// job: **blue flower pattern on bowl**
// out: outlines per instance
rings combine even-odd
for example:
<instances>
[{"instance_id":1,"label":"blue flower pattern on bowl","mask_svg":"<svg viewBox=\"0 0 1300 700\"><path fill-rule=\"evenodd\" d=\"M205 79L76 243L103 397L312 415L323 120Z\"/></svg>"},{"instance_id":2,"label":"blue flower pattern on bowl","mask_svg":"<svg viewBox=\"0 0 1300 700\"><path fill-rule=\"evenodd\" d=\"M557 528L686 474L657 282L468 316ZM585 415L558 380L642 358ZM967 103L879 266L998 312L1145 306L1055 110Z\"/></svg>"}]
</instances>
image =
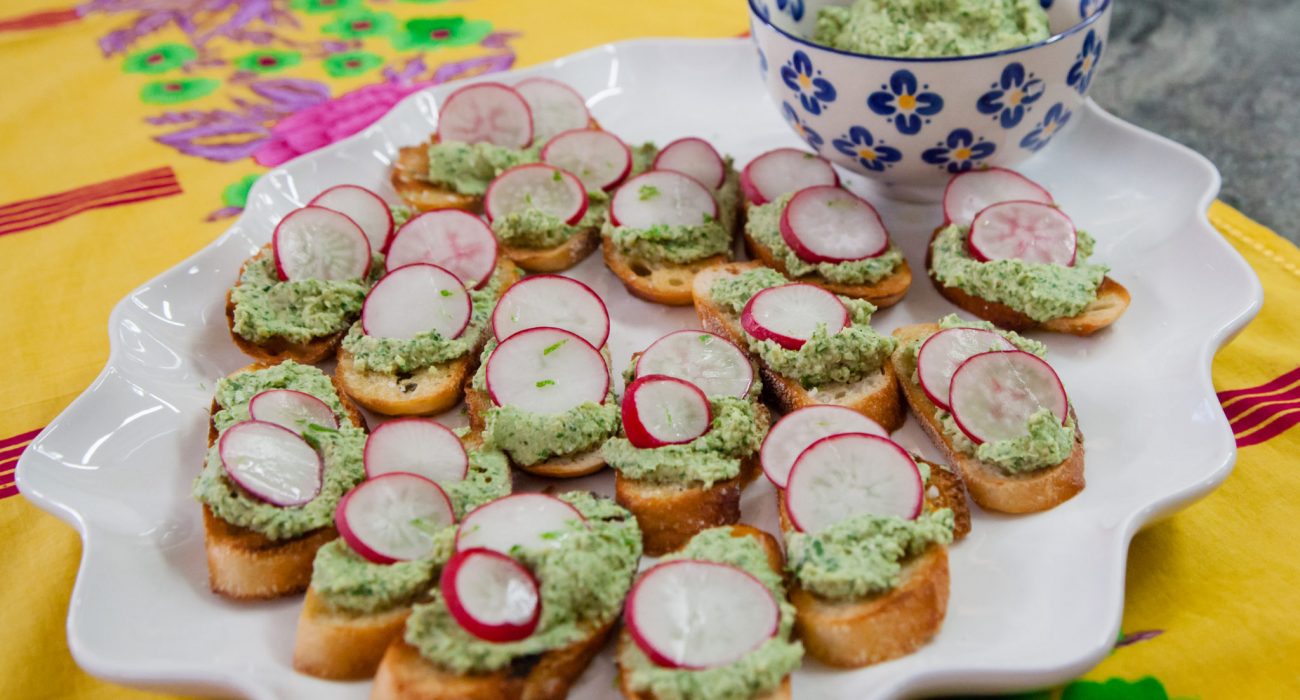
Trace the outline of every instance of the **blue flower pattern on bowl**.
<instances>
[{"instance_id":1,"label":"blue flower pattern on bowl","mask_svg":"<svg viewBox=\"0 0 1300 700\"><path fill-rule=\"evenodd\" d=\"M1101 3L1094 0L1080 0L1079 7L1079 15L1080 19L1086 19L1096 12L1099 8Z\"/></svg>"},{"instance_id":2,"label":"blue flower pattern on bowl","mask_svg":"<svg viewBox=\"0 0 1300 700\"><path fill-rule=\"evenodd\" d=\"M783 10L788 12L794 21L801 21L805 12L805 4L804 0L776 0L777 10Z\"/></svg>"},{"instance_id":3,"label":"blue flower pattern on bowl","mask_svg":"<svg viewBox=\"0 0 1300 700\"><path fill-rule=\"evenodd\" d=\"M1037 152L1047 145L1056 133L1067 124L1073 114L1062 104L1058 102L1049 109L1041 122L1020 141L1020 147Z\"/></svg>"},{"instance_id":4,"label":"blue flower pattern on bowl","mask_svg":"<svg viewBox=\"0 0 1300 700\"><path fill-rule=\"evenodd\" d=\"M1079 53L1067 76L1067 84L1075 88L1081 95L1086 93L1090 85L1094 72L1102 54L1104 42L1098 38L1093 30L1089 30Z\"/></svg>"},{"instance_id":5,"label":"blue flower pattern on bowl","mask_svg":"<svg viewBox=\"0 0 1300 700\"><path fill-rule=\"evenodd\" d=\"M1044 9L1050 9L1054 1L1055 0L1040 0L1040 6Z\"/></svg>"},{"instance_id":6,"label":"blue flower pattern on bowl","mask_svg":"<svg viewBox=\"0 0 1300 700\"><path fill-rule=\"evenodd\" d=\"M862 126L852 126L845 135L833 140L832 144L836 150L845 155L856 159L861 166L871 171L880 172L902 159L902 153L897 149L886 145L884 140L876 140L869 130Z\"/></svg>"},{"instance_id":7,"label":"blue flower pattern on bowl","mask_svg":"<svg viewBox=\"0 0 1300 700\"><path fill-rule=\"evenodd\" d=\"M977 103L977 108L981 113L991 115L1007 130L1019 125L1030 106L1042 97L1045 89L1043 81L1038 79L1031 73L1026 73L1022 64L1015 62L1005 66L998 82L991 85L991 90L980 97Z\"/></svg>"},{"instance_id":8,"label":"blue flower pattern on bowl","mask_svg":"<svg viewBox=\"0 0 1300 700\"><path fill-rule=\"evenodd\" d=\"M821 115L824 105L834 102L837 96L834 86L815 69L809 57L804 51L795 51L790 61L781 68L781 77L786 86L797 94L804 109L812 115Z\"/></svg>"},{"instance_id":9,"label":"blue flower pattern on bowl","mask_svg":"<svg viewBox=\"0 0 1300 700\"><path fill-rule=\"evenodd\" d=\"M801 119L797 111L787 102L782 102L782 109L784 116L796 133L815 150L819 150L824 143L824 138L816 131L808 126L807 122Z\"/></svg>"},{"instance_id":10,"label":"blue flower pattern on bowl","mask_svg":"<svg viewBox=\"0 0 1300 700\"><path fill-rule=\"evenodd\" d=\"M925 150L922 154L922 160L927 163L941 166L951 173L959 173L971 170L976 163L992 155L996 149L996 145L976 136L971 130L964 128L953 129L944 142L937 142L936 147Z\"/></svg>"},{"instance_id":11,"label":"blue flower pattern on bowl","mask_svg":"<svg viewBox=\"0 0 1300 700\"><path fill-rule=\"evenodd\" d=\"M895 72L890 78L888 85L882 85L880 91L874 92L867 97L867 106L875 113L889 118L901 134L910 135L919 133L925 121L923 118L935 115L942 111L944 102L941 96L928 90L929 85L920 85L915 75L909 70L903 69Z\"/></svg>"}]
</instances>

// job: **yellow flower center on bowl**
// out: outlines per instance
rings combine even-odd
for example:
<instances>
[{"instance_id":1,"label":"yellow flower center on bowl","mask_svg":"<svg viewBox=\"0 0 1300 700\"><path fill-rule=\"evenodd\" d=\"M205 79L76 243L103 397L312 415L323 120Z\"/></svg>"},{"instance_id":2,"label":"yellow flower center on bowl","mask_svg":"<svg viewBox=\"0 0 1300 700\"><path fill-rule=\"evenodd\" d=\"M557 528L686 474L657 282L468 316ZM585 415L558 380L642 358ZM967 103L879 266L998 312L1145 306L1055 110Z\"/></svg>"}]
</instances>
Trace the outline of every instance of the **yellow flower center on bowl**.
<instances>
[{"instance_id":1,"label":"yellow flower center on bowl","mask_svg":"<svg viewBox=\"0 0 1300 700\"><path fill-rule=\"evenodd\" d=\"M972 154L971 150L968 148L962 147L964 148L959 148L953 152L954 160L963 161L970 159Z\"/></svg>"},{"instance_id":2,"label":"yellow flower center on bowl","mask_svg":"<svg viewBox=\"0 0 1300 700\"><path fill-rule=\"evenodd\" d=\"M1009 95L1009 102L1012 106L1016 106L1020 104L1023 99L1023 93L1019 90L1013 90Z\"/></svg>"},{"instance_id":3,"label":"yellow flower center on bowl","mask_svg":"<svg viewBox=\"0 0 1300 700\"><path fill-rule=\"evenodd\" d=\"M798 82L802 88L806 89L810 86L811 82L810 78L806 75L800 74L798 77Z\"/></svg>"},{"instance_id":4,"label":"yellow flower center on bowl","mask_svg":"<svg viewBox=\"0 0 1300 700\"><path fill-rule=\"evenodd\" d=\"M915 95L901 95L898 100L899 108L902 110L911 110L915 108L917 101Z\"/></svg>"},{"instance_id":5,"label":"yellow flower center on bowl","mask_svg":"<svg viewBox=\"0 0 1300 700\"><path fill-rule=\"evenodd\" d=\"M858 150L858 155L861 159L870 161L877 159L877 153L873 150L869 148L862 148Z\"/></svg>"}]
</instances>

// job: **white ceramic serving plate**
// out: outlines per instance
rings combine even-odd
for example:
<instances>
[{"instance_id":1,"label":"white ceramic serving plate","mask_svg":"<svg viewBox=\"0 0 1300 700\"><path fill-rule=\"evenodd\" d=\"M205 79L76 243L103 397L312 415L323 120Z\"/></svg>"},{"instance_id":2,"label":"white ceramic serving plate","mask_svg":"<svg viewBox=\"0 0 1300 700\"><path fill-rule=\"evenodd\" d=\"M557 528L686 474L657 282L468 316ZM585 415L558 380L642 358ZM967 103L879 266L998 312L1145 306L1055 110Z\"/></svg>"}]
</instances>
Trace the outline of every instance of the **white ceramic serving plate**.
<instances>
[{"instance_id":1,"label":"white ceramic serving plate","mask_svg":"<svg viewBox=\"0 0 1300 700\"><path fill-rule=\"evenodd\" d=\"M1257 312L1263 295L1253 272L1208 224L1204 212L1218 190L1219 175L1203 156L1120 121L1089 104L1073 130L1023 169L1054 192L1064 209L1099 240L1097 255L1132 292L1133 305L1114 328L1088 340L1041 335L1072 396L1087 443L1087 489L1049 513L1016 518L977 513L971 537L952 548L950 609L941 635L913 656L860 671L837 671L809 661L794 677L795 696L805 698L882 698L960 690L1024 689L1066 679L1091 667L1111 649L1121 619L1128 542L1141 526L1206 494L1226 478L1235 458L1233 439L1210 384L1213 353ZM292 671L291 656L299 598L256 604L234 604L208 592L199 508L188 494L205 450L207 413L215 380L247 362L228 338L222 304L241 262L268 239L277 220L327 186L348 182L386 189L388 164L398 147L426 139L436 120L436 102L446 87L411 96L369 130L272 171L255 185L243 217L204 250L131 293L110 315L111 360L95 383L37 438L18 464L17 478L23 495L77 527L84 540L83 558L68 617L67 637L75 659L89 672L118 683L183 692L270 698L366 698L369 684L323 682ZM548 74L579 88L604 126L630 140L703 136L741 163L772 147L800 145L765 95L751 44L742 40L646 40L601 47L503 78ZM605 297L615 320L609 345L617 368L665 331L695 325L692 310L653 306L630 297L595 255L571 272ZM922 270L924 241L940 219L938 206L877 203L916 271ZM920 274L904 303L878 315L875 326L884 331L954 311ZM615 696L609 652L593 664L572 696L585 699ZM744 520L775 529L774 496L762 479L744 494ZM913 423L896 436L905 446L934 454ZM613 478L607 472L573 484L610 493Z\"/></svg>"}]
</instances>

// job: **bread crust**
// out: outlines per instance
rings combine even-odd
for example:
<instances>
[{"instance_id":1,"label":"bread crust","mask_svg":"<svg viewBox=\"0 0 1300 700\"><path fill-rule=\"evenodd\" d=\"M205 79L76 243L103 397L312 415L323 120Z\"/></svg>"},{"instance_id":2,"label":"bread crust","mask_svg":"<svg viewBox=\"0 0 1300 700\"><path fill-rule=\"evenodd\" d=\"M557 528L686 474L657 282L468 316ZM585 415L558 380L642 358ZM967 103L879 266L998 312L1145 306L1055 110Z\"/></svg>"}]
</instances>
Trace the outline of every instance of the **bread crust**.
<instances>
[{"instance_id":1,"label":"bread crust","mask_svg":"<svg viewBox=\"0 0 1300 700\"><path fill-rule=\"evenodd\" d=\"M547 248L534 248L500 245L501 253L521 268L530 272L559 272L570 269L581 262L599 246L601 238L598 228L587 228L578 231L566 241L558 245Z\"/></svg>"},{"instance_id":2,"label":"bread crust","mask_svg":"<svg viewBox=\"0 0 1300 700\"><path fill-rule=\"evenodd\" d=\"M401 637L410 606L400 606L383 612L367 614L351 614L330 609L312 587L308 587L297 628L293 658L294 669L305 674L332 680L358 680L373 677L389 643Z\"/></svg>"},{"instance_id":3,"label":"bread crust","mask_svg":"<svg viewBox=\"0 0 1300 700\"><path fill-rule=\"evenodd\" d=\"M631 294L643 300L669 306L690 306L693 300L692 283L698 273L709 267L726 262L729 256L719 255L683 265L667 263L651 263L632 260L619 251L610 238L604 237L601 245L604 258L608 268L620 279Z\"/></svg>"},{"instance_id":4,"label":"bread crust","mask_svg":"<svg viewBox=\"0 0 1300 700\"><path fill-rule=\"evenodd\" d=\"M272 365L288 359L304 364L315 364L323 361L335 352L347 331L341 331L324 336L313 338L305 342L295 343L281 337L274 337L260 343L244 338L235 332L233 287L227 292L225 311L229 333L236 346L243 352L259 362ZM236 282L242 277L247 265L267 255L271 255L271 245L267 244L242 264Z\"/></svg>"},{"instance_id":5,"label":"bread crust","mask_svg":"<svg viewBox=\"0 0 1300 700\"><path fill-rule=\"evenodd\" d=\"M447 209L456 209L478 214L482 209L482 197L457 193L428 181L428 148L431 143L400 148L389 178L398 196L409 206L421 212L426 212Z\"/></svg>"},{"instance_id":6,"label":"bread crust","mask_svg":"<svg viewBox=\"0 0 1300 700\"><path fill-rule=\"evenodd\" d=\"M1078 315L1039 322L1004 304L977 297L957 288L944 285L934 275L932 269L933 241L944 228L940 227L933 233L926 255L926 269L933 285L944 298L966 311L980 318L987 320L1004 329L1015 331L1038 329L1079 336L1089 336L1111 325L1124 314L1131 301L1131 295L1125 287L1108 276L1104 277L1097 291L1097 298Z\"/></svg>"},{"instance_id":7,"label":"bread crust","mask_svg":"<svg viewBox=\"0 0 1300 700\"><path fill-rule=\"evenodd\" d=\"M866 300L880 308L892 306L900 302L906 294L912 282L912 272L905 258L894 273L873 284L843 284L831 282L816 272L799 277L792 276L783 261L777 258L772 250L745 231L744 238L747 250L766 266L776 270L794 281L814 285L838 295Z\"/></svg>"},{"instance_id":8,"label":"bread crust","mask_svg":"<svg viewBox=\"0 0 1300 700\"><path fill-rule=\"evenodd\" d=\"M557 457L532 465L520 465L507 455L513 467L540 476L555 478L575 478L595 473L605 468L606 464L600 450L600 445L584 452L563 457ZM491 401L486 392L474 388L466 382L465 388L465 403L471 430L478 434L484 430L486 413L492 406Z\"/></svg>"},{"instance_id":9,"label":"bread crust","mask_svg":"<svg viewBox=\"0 0 1300 700\"><path fill-rule=\"evenodd\" d=\"M893 431L902 426L905 414L898 392L899 383L891 364L886 362L880 371L851 384L834 384L807 390L796 381L773 371L751 353L751 357L759 364L766 390L785 413L807 406L825 404L846 406L875 420L888 430ZM724 336L742 349L747 349L747 338L735 315L713 301L709 291L715 281L726 276L732 276L763 266L757 261L720 264L696 275L693 288L695 310L705 330Z\"/></svg>"},{"instance_id":10,"label":"bread crust","mask_svg":"<svg viewBox=\"0 0 1300 700\"><path fill-rule=\"evenodd\" d=\"M642 532L644 553L648 556L659 556L684 546L693 536L710 527L734 524L740 520L741 480L739 476L707 487L697 484L688 485L664 484L628 479L615 469L615 501L633 513Z\"/></svg>"},{"instance_id":11,"label":"bread crust","mask_svg":"<svg viewBox=\"0 0 1300 700\"><path fill-rule=\"evenodd\" d=\"M1058 465L1022 474L1007 474L995 465L991 465L957 451L945 437L936 415L938 408L910 378L904 356L905 345L941 330L937 324L919 324L898 328L893 333L901 341L891 361L900 377L905 399L925 432L945 456L949 464L959 471L967 490L975 502L986 510L1012 514L1032 513L1048 510L1068 500L1084 489L1084 444L1082 432L1076 424L1074 447L1068 457Z\"/></svg>"}]
</instances>

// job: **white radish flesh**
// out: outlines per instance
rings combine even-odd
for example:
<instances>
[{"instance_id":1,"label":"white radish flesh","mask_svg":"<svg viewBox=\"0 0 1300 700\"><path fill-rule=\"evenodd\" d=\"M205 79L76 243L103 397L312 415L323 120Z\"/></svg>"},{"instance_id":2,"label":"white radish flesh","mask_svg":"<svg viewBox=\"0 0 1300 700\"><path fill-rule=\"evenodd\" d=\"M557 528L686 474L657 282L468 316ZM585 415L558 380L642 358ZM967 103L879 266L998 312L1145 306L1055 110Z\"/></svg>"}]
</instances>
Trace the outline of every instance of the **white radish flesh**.
<instances>
[{"instance_id":1,"label":"white radish flesh","mask_svg":"<svg viewBox=\"0 0 1300 700\"><path fill-rule=\"evenodd\" d=\"M310 279L339 280L364 278L369 271L371 262L371 244L362 230L352 219L334 210L313 206L309 206L291 212L277 225L272 238L272 248L278 276L283 281Z\"/></svg>"},{"instance_id":2,"label":"white radish flesh","mask_svg":"<svg viewBox=\"0 0 1300 700\"><path fill-rule=\"evenodd\" d=\"M690 137L673 141L660 150L653 162L652 169L675 171L692 177L707 187L715 190L723 186L726 176L725 162L712 145L699 138Z\"/></svg>"},{"instance_id":3,"label":"white radish flesh","mask_svg":"<svg viewBox=\"0 0 1300 700\"><path fill-rule=\"evenodd\" d=\"M537 77L524 80L516 84L514 88L528 104L533 119L534 141L543 142L555 135L568 130L586 128L591 122L591 116L586 106L584 98L572 87L562 82L546 78Z\"/></svg>"},{"instance_id":4,"label":"white radish flesh","mask_svg":"<svg viewBox=\"0 0 1300 700\"><path fill-rule=\"evenodd\" d=\"M498 244L489 226L477 216L458 210L441 210L422 214L406 222L395 235L386 256L386 269L390 272L398 268L417 263L433 264L452 272L468 287L479 288L485 285L496 268L498 256Z\"/></svg>"},{"instance_id":5,"label":"white radish flesh","mask_svg":"<svg viewBox=\"0 0 1300 700\"><path fill-rule=\"evenodd\" d=\"M785 500L790 519L798 531L815 533L851 517L866 514L914 519L920 514L923 503L923 484L919 469L910 455L901 447L887 438L868 434L840 434L824 438L808 447L796 460L788 476Z\"/></svg>"},{"instance_id":6,"label":"white radish flesh","mask_svg":"<svg viewBox=\"0 0 1300 700\"><path fill-rule=\"evenodd\" d=\"M1016 349L1014 345L1000 334L989 330L970 328L950 328L938 332L926 339L919 348L917 356L917 371L920 384L927 397L939 407L947 410L949 406L949 388L953 374L960 365L972 356L986 352Z\"/></svg>"},{"instance_id":7,"label":"white radish flesh","mask_svg":"<svg viewBox=\"0 0 1300 700\"><path fill-rule=\"evenodd\" d=\"M786 194L810 187L825 185L838 186L840 181L836 172L829 162L814 154L792 148L781 148L764 153L750 162L741 173L740 180L743 192L751 203L759 205L772 201Z\"/></svg>"},{"instance_id":8,"label":"white radish flesh","mask_svg":"<svg viewBox=\"0 0 1300 700\"><path fill-rule=\"evenodd\" d=\"M391 211L388 205L380 196L365 188L355 185L339 185L328 189L317 195L309 204L337 211L349 217L360 227L367 237L373 252L382 252L390 241L394 227L394 223Z\"/></svg>"},{"instance_id":9,"label":"white radish flesh","mask_svg":"<svg viewBox=\"0 0 1300 700\"><path fill-rule=\"evenodd\" d=\"M449 429L433 420L424 418L402 418L386 422L374 429L367 439L364 454L364 465L367 476L371 478L390 473L412 473L440 483L460 482L466 477L468 469L468 456L459 438Z\"/></svg>"},{"instance_id":10,"label":"white radish flesh","mask_svg":"<svg viewBox=\"0 0 1300 700\"><path fill-rule=\"evenodd\" d=\"M637 379L628 386L621 407L624 430L628 440L636 447L646 449L690 442L706 433L711 427L712 413L709 401L700 389L683 380L663 375L649 375Z\"/></svg>"},{"instance_id":11,"label":"white radish flesh","mask_svg":"<svg viewBox=\"0 0 1300 700\"><path fill-rule=\"evenodd\" d=\"M454 523L454 511L448 496L438 484L424 477L408 473L391 473L368 479L347 493L337 507L335 521L338 531L351 548L367 560L381 564L427 558L434 554L436 532Z\"/></svg>"},{"instance_id":12,"label":"white radish flesh","mask_svg":"<svg viewBox=\"0 0 1300 700\"><path fill-rule=\"evenodd\" d=\"M513 213L522 213L529 210L536 210L570 224L575 224L581 220L587 209L588 203L586 191L581 182L572 174L546 164L528 164L508 169L491 182L484 196L484 209L489 221L494 221Z\"/></svg>"},{"instance_id":13,"label":"white radish flesh","mask_svg":"<svg viewBox=\"0 0 1300 700\"><path fill-rule=\"evenodd\" d=\"M304 505L316 497L321 490L323 478L323 464L319 455L295 432L276 424L251 420L235 424L222 433L218 443L218 451L226 474L238 485L257 499L277 506L288 507Z\"/></svg>"},{"instance_id":14,"label":"white radish flesh","mask_svg":"<svg viewBox=\"0 0 1300 700\"><path fill-rule=\"evenodd\" d=\"M1073 266L1076 257L1077 234L1074 224L1067 216L1054 206L1028 201L1010 201L992 205L977 214L970 229L968 241L973 256L982 261L1014 259L1030 262Z\"/></svg>"},{"instance_id":15,"label":"white radish flesh","mask_svg":"<svg viewBox=\"0 0 1300 700\"><path fill-rule=\"evenodd\" d=\"M541 605L539 586L534 576L522 565L504 554L485 549L474 549L458 553L448 561L440 577L440 590L452 616L467 632L481 639L496 643L522 640L531 635L536 628L540 617Z\"/></svg>"},{"instance_id":16,"label":"white radish flesh","mask_svg":"<svg viewBox=\"0 0 1300 700\"><path fill-rule=\"evenodd\" d=\"M300 434L313 425L334 429L338 428L338 421L332 409L320 399L300 391L285 389L273 389L260 392L252 397L249 403L249 414L253 420L273 423Z\"/></svg>"},{"instance_id":17,"label":"white radish flesh","mask_svg":"<svg viewBox=\"0 0 1300 700\"><path fill-rule=\"evenodd\" d=\"M801 408L782 417L770 430L763 440L760 452L761 463L766 476L777 488L786 488L790 471L799 455L810 446L823 438L838 434L859 433L889 437L888 432L875 421L847 407L823 404Z\"/></svg>"},{"instance_id":18,"label":"white radish flesh","mask_svg":"<svg viewBox=\"0 0 1300 700\"><path fill-rule=\"evenodd\" d=\"M888 231L877 211L866 201L841 188L834 186L819 186L799 191L789 202L782 214L779 227L782 240L802 259L809 262L839 263L865 259L883 254L889 247Z\"/></svg>"},{"instance_id":19,"label":"white radish flesh","mask_svg":"<svg viewBox=\"0 0 1300 700\"><path fill-rule=\"evenodd\" d=\"M617 137L605 131L594 129L577 129L557 134L545 145L540 154L543 162L560 168L577 176L588 191L612 190L627 177L632 167L632 156L629 147Z\"/></svg>"},{"instance_id":20,"label":"white radish flesh","mask_svg":"<svg viewBox=\"0 0 1300 700\"><path fill-rule=\"evenodd\" d=\"M946 223L969 227L978 213L992 204L1008 201L1024 200L1052 204L1053 199L1046 189L1016 172L1001 168L990 168L983 170L973 170L955 176L946 187L943 199L943 206Z\"/></svg>"},{"instance_id":21,"label":"white radish flesh","mask_svg":"<svg viewBox=\"0 0 1300 700\"><path fill-rule=\"evenodd\" d=\"M628 180L614 194L610 207L611 219L616 226L645 229L658 225L667 226L695 226L717 218L718 214L717 202L707 188L691 177L672 171L651 171Z\"/></svg>"},{"instance_id":22,"label":"white radish flesh","mask_svg":"<svg viewBox=\"0 0 1300 700\"><path fill-rule=\"evenodd\" d=\"M361 320L363 331L370 336L403 340L408 340L425 333L434 332L447 339L458 338L467 326L471 317L472 305L468 292L457 277L445 269L430 264L413 264L394 270L378 281L368 294L362 308Z\"/></svg>"},{"instance_id":23,"label":"white radish flesh","mask_svg":"<svg viewBox=\"0 0 1300 700\"><path fill-rule=\"evenodd\" d=\"M586 403L603 403L609 388L609 372L603 356L589 343L573 333L555 328L536 328L517 333L501 343L490 355L486 368L486 384L492 400L497 406L512 406L526 412L541 415L558 415Z\"/></svg>"},{"instance_id":24,"label":"white radish flesh","mask_svg":"<svg viewBox=\"0 0 1300 700\"><path fill-rule=\"evenodd\" d=\"M499 83L485 82L460 88L446 98L439 109L437 133L439 141L473 143L485 142L509 148L523 148L533 141L533 118L526 100L514 89Z\"/></svg>"},{"instance_id":25,"label":"white radish flesh","mask_svg":"<svg viewBox=\"0 0 1300 700\"><path fill-rule=\"evenodd\" d=\"M764 289L752 297L741 312L742 327L750 335L759 340L770 340L787 349L798 350L810 339L818 327L825 327L830 334L836 333L849 325L849 314L843 303L832 293L810 284L791 284Z\"/></svg>"},{"instance_id":26,"label":"white radish flesh","mask_svg":"<svg viewBox=\"0 0 1300 700\"><path fill-rule=\"evenodd\" d=\"M1028 435L1028 423L1031 416L1045 407L1064 425L1068 416L1068 398L1058 375L1044 360L1032 354L1018 350L982 353L969 358L953 374L950 392L951 412L959 428L975 443L1017 439Z\"/></svg>"},{"instance_id":27,"label":"white radish flesh","mask_svg":"<svg viewBox=\"0 0 1300 700\"><path fill-rule=\"evenodd\" d=\"M524 330L541 327L559 328L576 334L596 348L603 347L608 337L610 326L608 311L602 299L586 284L565 276L545 274L530 276L510 287L500 298L491 317L492 328L496 339L502 341Z\"/></svg>"},{"instance_id":28,"label":"white radish flesh","mask_svg":"<svg viewBox=\"0 0 1300 700\"><path fill-rule=\"evenodd\" d=\"M706 669L734 662L760 646L777 633L779 625L779 605L770 590L748 572L730 565L703 560L679 560L657 565L645 573L630 592L626 606L626 620L629 633L636 644L656 665L669 668Z\"/></svg>"},{"instance_id":29,"label":"white radish flesh","mask_svg":"<svg viewBox=\"0 0 1300 700\"><path fill-rule=\"evenodd\" d=\"M754 379L753 368L746 354L728 340L706 331L684 330L668 334L651 344L638 358L635 370L637 377L656 374L680 378L698 387L710 398L726 396L742 398L748 395Z\"/></svg>"},{"instance_id":30,"label":"white radish flesh","mask_svg":"<svg viewBox=\"0 0 1300 700\"><path fill-rule=\"evenodd\" d=\"M456 549L460 551L476 548L484 548L507 554L518 548L528 551L540 551L561 546L566 534L585 523L583 516L571 505L557 498L539 493L523 493L504 497L483 505L465 515L457 532Z\"/></svg>"}]
</instances>

